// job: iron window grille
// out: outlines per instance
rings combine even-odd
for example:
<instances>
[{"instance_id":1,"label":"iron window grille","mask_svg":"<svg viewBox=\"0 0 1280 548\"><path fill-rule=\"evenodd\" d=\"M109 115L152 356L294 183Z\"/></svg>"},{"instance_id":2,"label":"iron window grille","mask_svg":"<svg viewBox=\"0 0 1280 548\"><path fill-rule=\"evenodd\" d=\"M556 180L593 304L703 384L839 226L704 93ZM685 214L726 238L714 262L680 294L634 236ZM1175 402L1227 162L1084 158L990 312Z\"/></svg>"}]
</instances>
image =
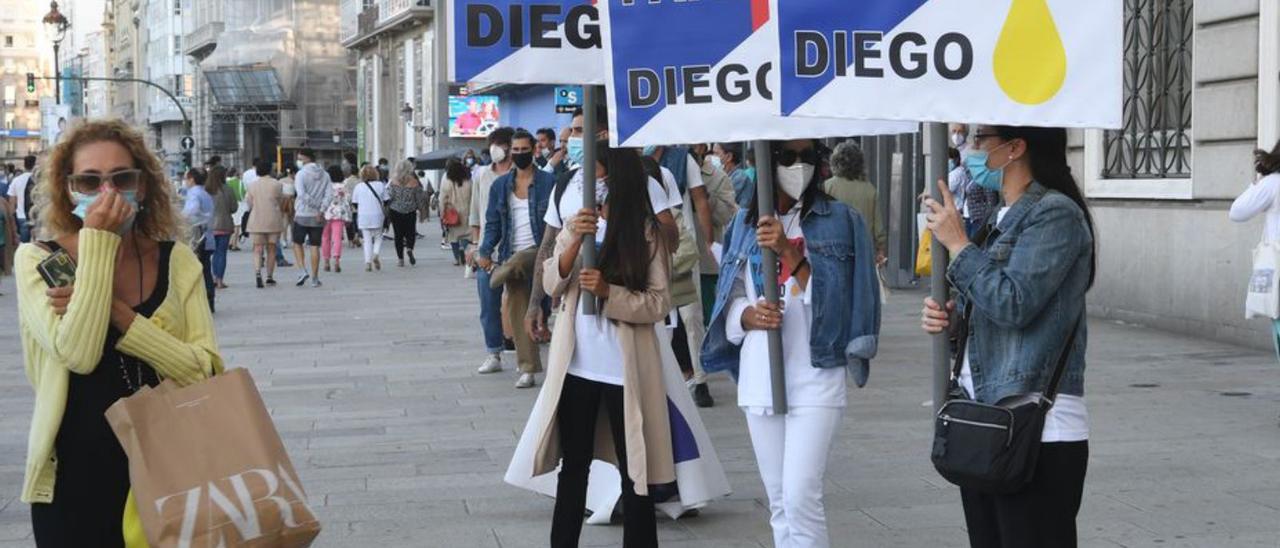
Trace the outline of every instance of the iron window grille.
<instances>
[{"instance_id":1,"label":"iron window grille","mask_svg":"<svg viewBox=\"0 0 1280 548\"><path fill-rule=\"evenodd\" d=\"M1191 177L1192 113L1192 80L1193 0L1124 0L1124 93L1122 130L1106 130L1103 141L1104 159L1102 177L1109 179L1168 179Z\"/></svg>"}]
</instances>

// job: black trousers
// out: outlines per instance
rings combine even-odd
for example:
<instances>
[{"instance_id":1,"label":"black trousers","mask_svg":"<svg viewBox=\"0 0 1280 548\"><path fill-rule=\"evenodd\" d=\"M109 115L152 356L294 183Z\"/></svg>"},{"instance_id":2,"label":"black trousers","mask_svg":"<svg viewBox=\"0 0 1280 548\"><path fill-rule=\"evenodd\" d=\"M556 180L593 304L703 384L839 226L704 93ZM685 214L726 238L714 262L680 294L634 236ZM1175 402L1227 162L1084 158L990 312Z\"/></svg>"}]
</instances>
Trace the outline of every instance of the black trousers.
<instances>
[{"instance_id":1,"label":"black trousers","mask_svg":"<svg viewBox=\"0 0 1280 548\"><path fill-rule=\"evenodd\" d=\"M987 495L965 489L961 490L970 543L973 548L1073 548L1077 546L1076 517L1080 508L1088 458L1088 441L1063 443L1044 443L1041 448L1033 481L1023 491L1012 495Z\"/></svg>"},{"instance_id":2,"label":"black trousers","mask_svg":"<svg viewBox=\"0 0 1280 548\"><path fill-rule=\"evenodd\" d=\"M204 249L205 244L201 241L198 256L202 266L204 283L211 312L215 310L215 287L211 263L213 251ZM213 238L212 233L206 238Z\"/></svg>"},{"instance_id":3,"label":"black trousers","mask_svg":"<svg viewBox=\"0 0 1280 548\"><path fill-rule=\"evenodd\" d=\"M692 376L694 371L690 349L688 343L688 337L684 320L680 314L676 314L677 319L677 323L672 335L671 345L681 371L687 376Z\"/></svg>"},{"instance_id":4,"label":"black trousers","mask_svg":"<svg viewBox=\"0 0 1280 548\"><path fill-rule=\"evenodd\" d=\"M390 219L394 233L394 241L396 253L398 258L403 259L405 249L413 251L416 239L416 212L406 213L402 213L390 210Z\"/></svg>"},{"instance_id":5,"label":"black trousers","mask_svg":"<svg viewBox=\"0 0 1280 548\"><path fill-rule=\"evenodd\" d=\"M556 416L563 461L559 475L550 546L554 548L577 548L584 518L589 470L593 458L596 426L603 404L617 450L618 468L622 477L622 500L624 520L624 548L648 548L658 546L653 497L637 495L627 472L622 387L588 380L567 374L563 387Z\"/></svg>"}]
</instances>

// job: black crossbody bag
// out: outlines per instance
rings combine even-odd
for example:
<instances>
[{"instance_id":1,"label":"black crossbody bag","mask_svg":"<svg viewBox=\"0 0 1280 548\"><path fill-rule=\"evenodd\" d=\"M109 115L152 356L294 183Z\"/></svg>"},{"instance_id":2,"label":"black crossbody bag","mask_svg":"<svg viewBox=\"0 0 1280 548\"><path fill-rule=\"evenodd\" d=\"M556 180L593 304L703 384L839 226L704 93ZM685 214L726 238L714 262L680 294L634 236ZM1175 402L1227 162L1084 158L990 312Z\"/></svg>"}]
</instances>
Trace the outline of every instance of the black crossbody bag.
<instances>
[{"instance_id":1,"label":"black crossbody bag","mask_svg":"<svg viewBox=\"0 0 1280 548\"><path fill-rule=\"evenodd\" d=\"M1067 341L1058 356L1055 368L1046 388L1039 397L1029 394L1024 397L1012 396L1007 405L994 405L977 402L970 398L959 384L959 377L967 349L973 305L970 304L964 316L948 398L936 415L932 460L937 472L954 485L988 494L1010 494L1018 492L1030 482L1035 472L1046 415L1053 405L1079 326L1078 316Z\"/></svg>"}]
</instances>

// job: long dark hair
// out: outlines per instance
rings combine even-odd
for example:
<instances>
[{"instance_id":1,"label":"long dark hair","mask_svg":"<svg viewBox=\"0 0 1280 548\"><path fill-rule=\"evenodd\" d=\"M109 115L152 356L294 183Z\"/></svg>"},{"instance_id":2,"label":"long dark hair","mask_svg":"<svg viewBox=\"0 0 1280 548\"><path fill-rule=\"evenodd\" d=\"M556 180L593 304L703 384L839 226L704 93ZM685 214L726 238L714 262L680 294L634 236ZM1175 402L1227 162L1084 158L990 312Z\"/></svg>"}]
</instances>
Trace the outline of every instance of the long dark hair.
<instances>
[{"instance_id":1,"label":"long dark hair","mask_svg":"<svg viewBox=\"0 0 1280 548\"><path fill-rule=\"evenodd\" d=\"M457 186L461 186L470 176L470 173L459 158L454 157L447 160L446 165L446 177Z\"/></svg>"},{"instance_id":2,"label":"long dark hair","mask_svg":"<svg viewBox=\"0 0 1280 548\"><path fill-rule=\"evenodd\" d=\"M1255 164L1255 168L1258 173L1265 176L1275 173L1280 172L1280 142L1277 142L1274 148L1269 152L1259 149L1254 152Z\"/></svg>"},{"instance_id":3,"label":"long dark hair","mask_svg":"<svg viewBox=\"0 0 1280 548\"><path fill-rule=\"evenodd\" d=\"M823 166L825 159L822 155L824 149L819 146L818 140L813 140L814 148L814 154L817 158L814 165L814 172L812 177L801 196L801 218L805 217L818 199L831 199L822 188L822 178ZM758 192L759 184L753 186L751 203L744 220L749 226L756 226L760 215L758 200ZM770 141L770 149L773 160L776 164L784 145L789 141Z\"/></svg>"},{"instance_id":4,"label":"long dark hair","mask_svg":"<svg viewBox=\"0 0 1280 548\"><path fill-rule=\"evenodd\" d=\"M327 175L333 183L341 183L345 177L342 168L337 165L331 165L326 168Z\"/></svg>"},{"instance_id":5,"label":"long dark hair","mask_svg":"<svg viewBox=\"0 0 1280 548\"><path fill-rule=\"evenodd\" d=\"M1022 139L1026 144L1028 157L1033 179L1048 188L1059 192L1065 195L1078 205L1084 215L1091 234L1095 233L1094 221L1087 203L1080 188L1072 174L1066 156L1068 139L1066 130L1061 128L1024 127L1014 126L995 126L996 133L1004 140ZM1093 249L1088 288L1092 288L1096 276L1097 264L1097 240L1095 235L1093 239Z\"/></svg>"},{"instance_id":6,"label":"long dark hair","mask_svg":"<svg viewBox=\"0 0 1280 548\"><path fill-rule=\"evenodd\" d=\"M628 148L609 148L607 142L599 159L606 166L609 191L607 201L610 206L606 232L599 259L600 270L608 283L622 286L632 291L644 291L648 289L649 266L659 255L651 254L648 242L649 232L657 230L657 221L648 196L648 177L636 151ZM658 253L665 253L661 239L657 237Z\"/></svg>"}]
</instances>

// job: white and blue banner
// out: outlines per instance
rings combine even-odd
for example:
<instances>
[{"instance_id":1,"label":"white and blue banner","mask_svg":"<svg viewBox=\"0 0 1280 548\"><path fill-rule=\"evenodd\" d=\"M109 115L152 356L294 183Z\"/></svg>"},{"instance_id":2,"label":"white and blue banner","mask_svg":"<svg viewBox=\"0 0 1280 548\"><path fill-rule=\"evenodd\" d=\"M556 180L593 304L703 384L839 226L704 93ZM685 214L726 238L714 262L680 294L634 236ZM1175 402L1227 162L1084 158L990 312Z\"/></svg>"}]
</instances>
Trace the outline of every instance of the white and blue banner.
<instances>
[{"instance_id":1,"label":"white and blue banner","mask_svg":"<svg viewBox=\"0 0 1280 548\"><path fill-rule=\"evenodd\" d=\"M859 0L855 1L769 0L778 18L781 84L777 102L781 115L803 116L1098 128L1119 128L1122 116L1123 5L1121 0Z\"/></svg>"},{"instance_id":2,"label":"white and blue banner","mask_svg":"<svg viewBox=\"0 0 1280 548\"><path fill-rule=\"evenodd\" d=\"M594 0L445 0L448 31L448 77L451 82L526 84L603 84L605 80L599 17Z\"/></svg>"},{"instance_id":3,"label":"white and blue banner","mask_svg":"<svg viewBox=\"0 0 1280 548\"><path fill-rule=\"evenodd\" d=\"M851 121L834 119L780 117L774 100L779 81L776 60L779 55L775 17L771 17L768 0L700 0L696 1L606 0L600 2L612 145L628 147L706 142L909 133L917 130L916 123Z\"/></svg>"}]
</instances>

